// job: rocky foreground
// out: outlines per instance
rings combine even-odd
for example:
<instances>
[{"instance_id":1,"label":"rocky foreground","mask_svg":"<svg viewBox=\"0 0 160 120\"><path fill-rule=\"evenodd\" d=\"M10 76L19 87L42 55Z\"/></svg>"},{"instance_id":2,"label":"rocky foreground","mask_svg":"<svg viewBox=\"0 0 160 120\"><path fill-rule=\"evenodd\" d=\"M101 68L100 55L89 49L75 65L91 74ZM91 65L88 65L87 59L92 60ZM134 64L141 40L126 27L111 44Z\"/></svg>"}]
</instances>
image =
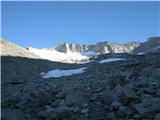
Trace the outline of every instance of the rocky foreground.
<instances>
[{"instance_id":1,"label":"rocky foreground","mask_svg":"<svg viewBox=\"0 0 160 120\"><path fill-rule=\"evenodd\" d=\"M160 53L148 53L141 55L119 54L107 54L98 56L90 59L92 62L84 64L69 64L47 61L48 60L33 59L21 57L1 56L2 68L2 120L160 120ZM69 76L53 78L43 78L40 72L47 72L54 69L73 69L80 68L84 67L88 68L82 73ZM98 61L108 58L123 58L124 60L102 63Z\"/></svg>"}]
</instances>

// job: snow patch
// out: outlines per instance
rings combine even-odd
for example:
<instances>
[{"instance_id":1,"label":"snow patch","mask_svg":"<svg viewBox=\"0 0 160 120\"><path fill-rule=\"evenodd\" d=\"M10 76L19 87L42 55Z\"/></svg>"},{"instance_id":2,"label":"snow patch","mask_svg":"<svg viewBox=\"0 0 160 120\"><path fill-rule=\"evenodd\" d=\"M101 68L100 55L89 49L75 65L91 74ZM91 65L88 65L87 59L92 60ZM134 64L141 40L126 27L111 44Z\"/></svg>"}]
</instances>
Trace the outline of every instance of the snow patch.
<instances>
[{"instance_id":1,"label":"snow patch","mask_svg":"<svg viewBox=\"0 0 160 120\"><path fill-rule=\"evenodd\" d=\"M123 58L110 58L108 59L102 60L98 63L100 63L113 62L113 61L126 60Z\"/></svg>"},{"instance_id":2,"label":"snow patch","mask_svg":"<svg viewBox=\"0 0 160 120\"><path fill-rule=\"evenodd\" d=\"M139 53L135 54L137 55L143 55L145 53L141 52Z\"/></svg>"},{"instance_id":3,"label":"snow patch","mask_svg":"<svg viewBox=\"0 0 160 120\"><path fill-rule=\"evenodd\" d=\"M77 62L79 63L81 61L85 61L85 60L87 61L89 57L88 56L84 56L79 53L67 52L68 53L59 52L53 49L54 50L39 49L29 47L28 50L33 53L39 56L43 59L47 59L53 61L68 63L77 63Z\"/></svg>"},{"instance_id":4,"label":"snow patch","mask_svg":"<svg viewBox=\"0 0 160 120\"><path fill-rule=\"evenodd\" d=\"M42 75L44 79L45 78L56 77L69 76L74 74L78 74L83 73L85 69L88 69L85 67L81 68L68 70L61 70L57 69L50 71L47 73L41 72L40 76L41 75Z\"/></svg>"}]
</instances>

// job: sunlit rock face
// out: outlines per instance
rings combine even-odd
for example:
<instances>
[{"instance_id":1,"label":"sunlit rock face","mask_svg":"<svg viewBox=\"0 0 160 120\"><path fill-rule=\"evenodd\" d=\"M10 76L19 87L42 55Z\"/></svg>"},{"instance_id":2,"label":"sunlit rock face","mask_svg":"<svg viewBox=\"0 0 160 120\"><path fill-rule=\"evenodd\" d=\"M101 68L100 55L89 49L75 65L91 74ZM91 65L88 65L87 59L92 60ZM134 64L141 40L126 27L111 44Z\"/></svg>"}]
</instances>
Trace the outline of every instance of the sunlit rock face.
<instances>
[{"instance_id":1,"label":"sunlit rock face","mask_svg":"<svg viewBox=\"0 0 160 120\"><path fill-rule=\"evenodd\" d=\"M23 57L36 58L40 58L38 56L33 53L29 52L27 49L23 48L18 45L11 42L5 40L1 40L0 43L0 49L1 47L0 54L2 56L18 56Z\"/></svg>"},{"instance_id":2,"label":"sunlit rock face","mask_svg":"<svg viewBox=\"0 0 160 120\"><path fill-rule=\"evenodd\" d=\"M71 52L83 52L88 50L88 46L87 45L73 44L66 43L58 45L55 49L58 51L66 53Z\"/></svg>"},{"instance_id":3,"label":"sunlit rock face","mask_svg":"<svg viewBox=\"0 0 160 120\"><path fill-rule=\"evenodd\" d=\"M129 53L136 54L141 53L156 52L160 51L160 37L150 37L147 41L143 43L135 42L131 42L123 44L110 42L107 41L103 42L98 42L94 45L87 45L73 44L69 44L67 43L58 45L55 49L58 51L66 53L69 52L80 52L78 53L84 52L91 51L95 53L96 54L114 53Z\"/></svg>"},{"instance_id":4,"label":"sunlit rock face","mask_svg":"<svg viewBox=\"0 0 160 120\"><path fill-rule=\"evenodd\" d=\"M140 43L136 42L132 42L124 44L121 44L109 42L99 42L95 45L90 47L90 49L96 52L101 54L106 53L130 53L132 50L140 45Z\"/></svg>"},{"instance_id":5,"label":"sunlit rock face","mask_svg":"<svg viewBox=\"0 0 160 120\"><path fill-rule=\"evenodd\" d=\"M122 44L114 43L106 41L107 42L98 42L97 44L93 45L87 45L73 44L69 44L67 43L58 45L55 49L58 51L66 53L69 52L81 52L92 51L96 53L102 54L107 53L130 53L132 50L140 45L140 43L136 42L129 42L131 43Z\"/></svg>"}]
</instances>

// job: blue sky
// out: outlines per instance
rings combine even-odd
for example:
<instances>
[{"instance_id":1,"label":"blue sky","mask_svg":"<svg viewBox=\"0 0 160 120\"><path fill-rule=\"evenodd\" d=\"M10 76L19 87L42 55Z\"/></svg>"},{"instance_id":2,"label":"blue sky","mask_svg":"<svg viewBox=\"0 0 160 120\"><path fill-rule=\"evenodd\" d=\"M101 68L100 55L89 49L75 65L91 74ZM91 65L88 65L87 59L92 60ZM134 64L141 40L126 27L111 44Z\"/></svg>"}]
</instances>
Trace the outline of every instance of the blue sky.
<instances>
[{"instance_id":1,"label":"blue sky","mask_svg":"<svg viewBox=\"0 0 160 120\"><path fill-rule=\"evenodd\" d=\"M2 2L2 38L12 41L24 47L28 47L29 46L41 48L44 47L52 47L64 42L86 44L94 44L101 41L109 41L114 42L123 43L131 41L146 41L148 37L152 36L156 36L160 35L160 2L136 2L138 1L130 2L106 2L45 2Z\"/></svg>"}]
</instances>

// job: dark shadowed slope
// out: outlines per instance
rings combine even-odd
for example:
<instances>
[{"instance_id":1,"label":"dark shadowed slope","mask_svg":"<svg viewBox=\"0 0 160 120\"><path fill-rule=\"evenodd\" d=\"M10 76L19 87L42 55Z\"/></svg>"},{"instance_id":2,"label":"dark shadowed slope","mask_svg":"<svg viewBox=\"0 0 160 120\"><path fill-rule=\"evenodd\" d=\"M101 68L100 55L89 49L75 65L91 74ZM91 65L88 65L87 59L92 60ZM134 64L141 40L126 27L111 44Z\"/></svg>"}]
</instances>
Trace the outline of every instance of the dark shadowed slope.
<instances>
[{"instance_id":1,"label":"dark shadowed slope","mask_svg":"<svg viewBox=\"0 0 160 120\"><path fill-rule=\"evenodd\" d=\"M2 119L5 120L71 120L114 120L145 119L152 120L155 118L159 119L158 114L160 111L160 74L160 53L149 53L142 55L116 54L108 54L101 56L96 56L99 58L94 58L92 62L87 64L67 64L37 59L33 59L21 57L6 56L2 56L2 101ZM74 75L55 78L53 77L44 79L41 74L41 72L47 73L49 71L55 69L71 69L80 68L85 67L87 68L84 73L76 74ZM105 60L109 58L122 58L124 60L100 63L101 60Z\"/></svg>"},{"instance_id":2,"label":"dark shadowed slope","mask_svg":"<svg viewBox=\"0 0 160 120\"><path fill-rule=\"evenodd\" d=\"M142 53L153 52L160 52L160 37L153 37L149 38L147 42L141 43L141 45L133 50L132 53L136 54L140 53L138 54Z\"/></svg>"}]
</instances>

